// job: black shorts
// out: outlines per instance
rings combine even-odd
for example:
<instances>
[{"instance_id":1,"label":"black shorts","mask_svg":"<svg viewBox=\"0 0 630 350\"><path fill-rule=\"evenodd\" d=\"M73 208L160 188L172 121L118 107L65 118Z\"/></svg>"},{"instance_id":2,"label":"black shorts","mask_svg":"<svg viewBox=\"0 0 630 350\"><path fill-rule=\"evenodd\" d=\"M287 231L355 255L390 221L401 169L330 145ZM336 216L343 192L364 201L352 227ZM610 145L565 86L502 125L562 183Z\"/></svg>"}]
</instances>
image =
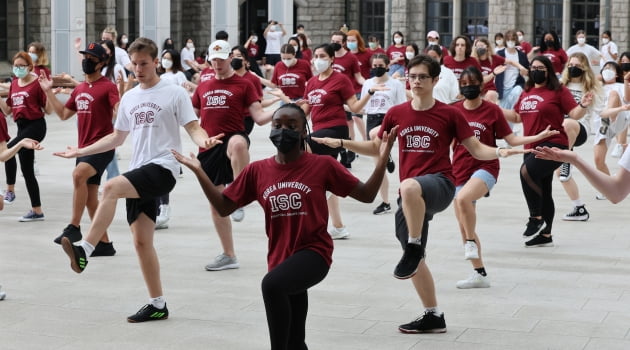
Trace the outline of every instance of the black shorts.
<instances>
[{"instance_id":1,"label":"black shorts","mask_svg":"<svg viewBox=\"0 0 630 350\"><path fill-rule=\"evenodd\" d=\"M265 58L266 56L265 63L268 64L275 66L275 64L281 61L281 55L279 54L267 54L266 53Z\"/></svg>"},{"instance_id":2,"label":"black shorts","mask_svg":"<svg viewBox=\"0 0 630 350\"><path fill-rule=\"evenodd\" d=\"M243 132L241 133L233 134L223 138L223 143L219 144L208 150L198 154L197 158L201 163L202 168L211 180L215 186L230 184L234 179L233 171L229 157L227 155L227 149L230 138L236 135L240 135L246 139L248 146L250 145L249 137Z\"/></svg>"},{"instance_id":3,"label":"black shorts","mask_svg":"<svg viewBox=\"0 0 630 350\"><path fill-rule=\"evenodd\" d=\"M85 163L89 164L92 168L96 170L96 174L87 180L87 184L92 185L100 185L102 175L109 164L112 161L115 154L115 150L112 150L104 152L76 158L76 166L80 163Z\"/></svg>"},{"instance_id":4,"label":"black shorts","mask_svg":"<svg viewBox=\"0 0 630 350\"><path fill-rule=\"evenodd\" d=\"M588 138L588 134L585 126L581 123L579 123L580 129L575 141L573 147L577 147L582 145L586 142Z\"/></svg>"},{"instance_id":5,"label":"black shorts","mask_svg":"<svg viewBox=\"0 0 630 350\"><path fill-rule=\"evenodd\" d=\"M142 213L148 216L151 220L155 222L157 210L156 203L157 198L172 191L176 183L176 179L172 175L171 171L156 164L150 163L122 174L126 178L127 178L139 194L139 198L126 198L127 220L130 226L138 217Z\"/></svg>"},{"instance_id":6,"label":"black shorts","mask_svg":"<svg viewBox=\"0 0 630 350\"><path fill-rule=\"evenodd\" d=\"M385 114L368 114L367 117L366 130L367 132L366 133L369 141L369 134L372 129L381 125L383 121Z\"/></svg>"},{"instance_id":7,"label":"black shorts","mask_svg":"<svg viewBox=\"0 0 630 350\"><path fill-rule=\"evenodd\" d=\"M247 116L244 118L245 130L246 134L249 135L250 135L254 127L255 122L251 116Z\"/></svg>"},{"instance_id":8,"label":"black shorts","mask_svg":"<svg viewBox=\"0 0 630 350\"><path fill-rule=\"evenodd\" d=\"M451 180L441 174L430 174L421 176L414 178L421 186L426 208L421 236L421 243L424 252L426 250L429 222L434 215L444 210L449 206L453 199L455 194L455 187ZM403 214L402 208L401 197L398 197L398 208L395 214L395 226L396 236L404 250L408 242L409 235L406 220Z\"/></svg>"},{"instance_id":9,"label":"black shorts","mask_svg":"<svg viewBox=\"0 0 630 350\"><path fill-rule=\"evenodd\" d=\"M349 130L347 125L345 126L338 126L330 128L317 130L311 133L308 138L307 141L312 151L312 153L322 155L329 155L336 159L342 148L331 148L325 145L312 141L310 137L327 137L348 140L349 138Z\"/></svg>"}]
</instances>

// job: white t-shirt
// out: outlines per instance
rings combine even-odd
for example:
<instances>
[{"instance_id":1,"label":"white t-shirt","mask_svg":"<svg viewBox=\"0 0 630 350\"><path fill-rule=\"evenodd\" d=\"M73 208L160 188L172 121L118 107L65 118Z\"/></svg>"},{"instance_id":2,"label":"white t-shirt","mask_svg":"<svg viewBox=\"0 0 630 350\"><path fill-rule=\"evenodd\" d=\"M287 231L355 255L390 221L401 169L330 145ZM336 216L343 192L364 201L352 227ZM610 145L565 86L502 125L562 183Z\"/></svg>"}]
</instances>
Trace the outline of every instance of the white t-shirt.
<instances>
[{"instance_id":1,"label":"white t-shirt","mask_svg":"<svg viewBox=\"0 0 630 350\"><path fill-rule=\"evenodd\" d=\"M619 161L618 160L618 165L622 167L628 171L630 171L630 147L627 147L625 151Z\"/></svg>"},{"instance_id":2,"label":"white t-shirt","mask_svg":"<svg viewBox=\"0 0 630 350\"><path fill-rule=\"evenodd\" d=\"M156 85L148 89L143 89L139 86L132 89L122 96L118 110L117 119L114 126L117 130L130 132L132 139L132 154L129 169L135 169L147 164L152 163L170 170L175 178L179 173L180 165L171 153L171 149L181 152L182 148L179 127L197 120L190 97L185 90L167 82L160 80Z\"/></svg>"},{"instance_id":3,"label":"white t-shirt","mask_svg":"<svg viewBox=\"0 0 630 350\"><path fill-rule=\"evenodd\" d=\"M181 64L184 70L185 71L186 71L192 68L191 66L186 63L187 60L191 62L195 60L194 53L194 49L189 49L185 46L181 51Z\"/></svg>"},{"instance_id":4,"label":"white t-shirt","mask_svg":"<svg viewBox=\"0 0 630 350\"><path fill-rule=\"evenodd\" d=\"M438 82L433 90L433 97L437 100L444 103L449 104L457 101L457 97L459 94L459 83L457 78L452 70L448 68L441 64L441 71Z\"/></svg>"},{"instance_id":5,"label":"white t-shirt","mask_svg":"<svg viewBox=\"0 0 630 350\"><path fill-rule=\"evenodd\" d=\"M268 31L266 37L266 47L265 54L280 54L280 50L282 45L282 40L283 36L282 31Z\"/></svg>"},{"instance_id":6,"label":"white t-shirt","mask_svg":"<svg viewBox=\"0 0 630 350\"><path fill-rule=\"evenodd\" d=\"M380 91L374 91L374 93L364 108L366 114L385 114L389 109L391 107L395 105L400 104L406 101L406 94L404 85L399 80L392 78L388 78L384 85L390 90ZM377 78L370 78L364 82L362 87L361 96L368 94L368 90L372 88L376 84L375 79Z\"/></svg>"},{"instance_id":7,"label":"white t-shirt","mask_svg":"<svg viewBox=\"0 0 630 350\"><path fill-rule=\"evenodd\" d=\"M609 43L601 46L600 49L600 53L602 57L600 61L600 67L603 67L607 62L612 61L617 61L611 56L611 52L613 54L618 54L618 47L614 42L610 41L609 42ZM610 48L610 53L609 51Z\"/></svg>"},{"instance_id":8,"label":"white t-shirt","mask_svg":"<svg viewBox=\"0 0 630 350\"><path fill-rule=\"evenodd\" d=\"M121 48L116 46L115 49L115 53L116 63L122 66L123 67L125 67L131 62L128 54L125 50Z\"/></svg>"},{"instance_id":9,"label":"white t-shirt","mask_svg":"<svg viewBox=\"0 0 630 350\"><path fill-rule=\"evenodd\" d=\"M171 72L167 72L163 73L160 77L161 80L166 81L175 85L179 86L183 86L184 83L188 82L187 78L183 72L179 71L175 73Z\"/></svg>"},{"instance_id":10,"label":"white t-shirt","mask_svg":"<svg viewBox=\"0 0 630 350\"><path fill-rule=\"evenodd\" d=\"M584 44L583 47L577 44L570 47L567 51L567 56L571 56L573 53L580 52L586 55L588 59L591 66L594 66L593 62L599 62L601 57L600 52L594 47L588 44Z\"/></svg>"},{"instance_id":11,"label":"white t-shirt","mask_svg":"<svg viewBox=\"0 0 630 350\"><path fill-rule=\"evenodd\" d=\"M516 81L521 73L518 68L510 64L505 64L506 68L504 72L504 76L503 85L504 89L510 89L516 85ZM505 49L505 60L511 60L515 62L519 62L519 58L517 49L514 53L510 53L508 49Z\"/></svg>"},{"instance_id":12,"label":"white t-shirt","mask_svg":"<svg viewBox=\"0 0 630 350\"><path fill-rule=\"evenodd\" d=\"M117 63L114 67L114 73L112 81L115 85L117 83L116 80L118 76L122 76L124 82L128 82L128 78L125 70L121 65ZM106 76L108 68L109 67L103 67L101 74L104 76Z\"/></svg>"}]
</instances>

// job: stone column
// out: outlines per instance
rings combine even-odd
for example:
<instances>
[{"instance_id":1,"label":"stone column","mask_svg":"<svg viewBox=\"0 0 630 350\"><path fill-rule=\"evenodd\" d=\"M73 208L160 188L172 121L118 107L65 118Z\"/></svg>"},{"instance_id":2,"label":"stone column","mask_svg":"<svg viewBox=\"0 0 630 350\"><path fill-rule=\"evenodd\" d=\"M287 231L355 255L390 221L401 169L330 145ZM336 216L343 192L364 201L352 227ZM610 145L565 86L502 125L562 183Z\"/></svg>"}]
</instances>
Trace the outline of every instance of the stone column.
<instances>
[{"instance_id":1,"label":"stone column","mask_svg":"<svg viewBox=\"0 0 630 350\"><path fill-rule=\"evenodd\" d=\"M78 61L77 52L74 46L74 39L78 37L82 39L82 44L84 47L87 41L92 41L95 39L86 39L85 35L85 20L86 6L85 2L70 0L57 0L52 1L51 16L51 27L52 29L50 55L51 65L51 73L58 73L65 72L77 77L82 77L83 74L81 66Z\"/></svg>"},{"instance_id":2,"label":"stone column","mask_svg":"<svg viewBox=\"0 0 630 350\"><path fill-rule=\"evenodd\" d=\"M170 0L140 0L139 32L140 36L149 38L156 42L159 49L166 38L170 37Z\"/></svg>"}]
</instances>

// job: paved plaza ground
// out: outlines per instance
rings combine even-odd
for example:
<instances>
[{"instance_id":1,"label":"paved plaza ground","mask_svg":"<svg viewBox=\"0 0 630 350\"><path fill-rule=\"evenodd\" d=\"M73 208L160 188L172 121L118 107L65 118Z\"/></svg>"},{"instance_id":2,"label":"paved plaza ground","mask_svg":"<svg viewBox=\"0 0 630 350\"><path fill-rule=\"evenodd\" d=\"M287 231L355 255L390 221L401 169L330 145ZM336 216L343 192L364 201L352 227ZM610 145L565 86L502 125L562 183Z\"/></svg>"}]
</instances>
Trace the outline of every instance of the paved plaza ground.
<instances>
[{"instance_id":1,"label":"paved plaza ground","mask_svg":"<svg viewBox=\"0 0 630 350\"><path fill-rule=\"evenodd\" d=\"M528 215L518 176L521 157L502 159L502 173L490 197L478 201L478 229L492 286L488 289L456 290L455 282L468 276L473 269L465 259L452 205L431 222L427 260L436 281L439 306L445 313L448 333L433 335L404 335L396 327L417 317L424 310L409 281L397 281L391 274L402 252L393 234L393 213L377 216L371 213L378 203L364 204L347 198L341 201L343 218L352 236L347 240L335 241L334 263L326 280L309 291L310 306L307 324L308 349L344 350L357 349L387 350L452 349L630 349L630 258L629 201L616 205L595 199L596 192L577 171L574 175L592 218L587 222L564 222L560 218L573 207L557 181L553 184L556 212L553 233L555 247L526 249L521 238ZM0 303L0 349L231 349L270 349L260 283L266 271L266 243L262 211L256 202L247 207L245 221L233 224L236 249L241 269L208 273L203 267L222 251L211 221L208 204L194 176L186 169L171 195L172 215L169 229L156 232L155 243L160 259L164 291L170 312L169 320L129 325L125 319L147 302L147 295L125 219L124 201L120 201L114 222L108 231L118 252L114 257L92 258L83 274L73 273L61 247L51 242L69 222L72 190L71 174L75 161L53 157L51 153L77 143L75 119L64 122L49 115L45 149L37 154L45 222L19 223L16 219L31 209L23 180L18 174L16 202L0 213L0 283L8 298ZM252 161L269 156L275 151L268 138L269 126L256 127L252 136ZM372 160L362 155L353 165L352 172L365 181L373 166ZM127 168L130 149L130 139L119 149L121 170ZM392 203L396 197L398 178L390 175ZM578 153L592 160L591 146L583 146ZM185 135L185 151L197 150ZM86 233L90 223L86 214L81 228ZM617 170L616 159L608 159L612 170ZM15 135L15 125L10 122L10 133Z\"/></svg>"}]
</instances>

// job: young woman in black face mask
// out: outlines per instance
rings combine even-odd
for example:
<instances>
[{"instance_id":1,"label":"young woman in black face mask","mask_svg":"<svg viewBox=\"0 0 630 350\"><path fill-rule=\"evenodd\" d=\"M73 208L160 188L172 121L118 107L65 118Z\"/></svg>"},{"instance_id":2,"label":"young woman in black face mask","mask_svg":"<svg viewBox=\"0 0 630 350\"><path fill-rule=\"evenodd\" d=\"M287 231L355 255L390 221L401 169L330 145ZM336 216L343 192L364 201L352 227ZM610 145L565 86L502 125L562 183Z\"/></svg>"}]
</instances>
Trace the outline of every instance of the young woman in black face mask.
<instances>
[{"instance_id":1,"label":"young woman in black face mask","mask_svg":"<svg viewBox=\"0 0 630 350\"><path fill-rule=\"evenodd\" d=\"M385 115L391 106L406 102L406 92L403 83L387 74L389 62L390 63L388 55L383 53L376 53L370 59L370 64L371 68L370 72L371 78L365 81L362 87L361 96L369 95L371 96L364 108L367 119L366 132L367 130L367 140L372 139L377 135ZM385 176L381 185L380 194L382 201L380 205L374 209L373 214L376 215L383 214L391 211L391 206L389 200L388 193L389 183L387 177ZM388 163L388 172L393 172L395 168L395 164L391 159ZM375 91L375 86L383 88L383 90Z\"/></svg>"},{"instance_id":2,"label":"young woman in black face mask","mask_svg":"<svg viewBox=\"0 0 630 350\"><path fill-rule=\"evenodd\" d=\"M523 122L524 136L534 135L550 125L552 129L560 132L544 140L526 144L524 148L529 149L539 146L557 147L561 149L567 149L569 144L567 135L562 126L565 114L574 119L579 119L584 116L593 99L592 94L584 94L578 104L574 99L570 91L558 81L551 61L546 56L535 56L531 62L529 72L529 79L526 83L525 90L521 95L513 110L505 111L505 116L509 121L517 123ZM552 194L553 173L562 163L535 158L533 153L526 153L520 171L521 182L524 194L529 210L529 220L523 236L527 237L535 236L525 243L526 247L536 247L553 246L551 232L555 209Z\"/></svg>"},{"instance_id":3,"label":"young woman in black face mask","mask_svg":"<svg viewBox=\"0 0 630 350\"><path fill-rule=\"evenodd\" d=\"M455 179L456 193L454 201L454 207L464 245L465 259L470 260L474 270L469 278L457 282L456 287L462 289L491 287L481 256L481 245L475 228L476 220L475 202L485 196L488 196L498 177L499 169L499 160L479 160L473 157L461 143L455 142L453 146L453 154L452 167ZM538 141L559 133L547 127L534 136L516 136L507 122L500 107L482 98L481 94L484 79L482 73L476 67L470 66L462 72L459 82L460 92L466 99L453 104L461 111L480 142L492 147L496 147L496 139L503 139L511 146L521 145Z\"/></svg>"},{"instance_id":4,"label":"young woman in black face mask","mask_svg":"<svg viewBox=\"0 0 630 350\"><path fill-rule=\"evenodd\" d=\"M236 209L258 200L265 213L265 230L269 239L268 272L262 282L262 291L267 317L272 350L297 349L307 349L305 342L305 327L308 305L307 290L322 281L328 273L332 261L333 241L327 232L328 212L326 202L326 190L341 196L349 196L366 203L373 201L384 176L387 160L395 138L384 137L384 143L374 171L364 184L332 157L313 154L305 151L305 140L307 136L307 126L306 115L300 107L292 103L281 106L273 115L270 139L279 151L274 156L249 164L227 189L221 192L212 183L193 154L190 158L173 152L177 160L189 167L196 175L208 199L221 215L227 216ZM396 134L396 127L391 133Z\"/></svg>"}]
</instances>

